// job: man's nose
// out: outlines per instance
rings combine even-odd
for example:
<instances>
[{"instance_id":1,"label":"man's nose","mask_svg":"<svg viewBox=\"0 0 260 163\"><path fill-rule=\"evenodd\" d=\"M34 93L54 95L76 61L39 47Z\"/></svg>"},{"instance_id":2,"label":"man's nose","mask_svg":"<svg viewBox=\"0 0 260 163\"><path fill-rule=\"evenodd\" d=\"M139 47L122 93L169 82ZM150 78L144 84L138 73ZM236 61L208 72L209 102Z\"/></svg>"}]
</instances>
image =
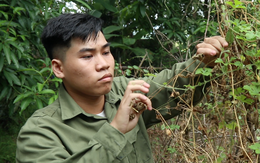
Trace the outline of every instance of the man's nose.
<instances>
[{"instance_id":1,"label":"man's nose","mask_svg":"<svg viewBox=\"0 0 260 163\"><path fill-rule=\"evenodd\" d=\"M107 69L110 67L107 61L103 55L101 54L100 53L96 59L96 67L97 71L99 71Z\"/></svg>"}]
</instances>

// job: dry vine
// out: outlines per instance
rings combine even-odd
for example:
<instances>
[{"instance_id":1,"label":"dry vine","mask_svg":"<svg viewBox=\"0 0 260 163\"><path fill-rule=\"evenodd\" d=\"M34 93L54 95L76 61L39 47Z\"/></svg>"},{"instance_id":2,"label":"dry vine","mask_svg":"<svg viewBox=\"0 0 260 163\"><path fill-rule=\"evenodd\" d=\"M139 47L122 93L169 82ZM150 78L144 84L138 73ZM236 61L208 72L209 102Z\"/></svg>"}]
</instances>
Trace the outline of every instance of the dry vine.
<instances>
[{"instance_id":1,"label":"dry vine","mask_svg":"<svg viewBox=\"0 0 260 163\"><path fill-rule=\"evenodd\" d=\"M259 118L260 78L258 75L260 67L260 63L259 59L260 55L260 42L259 3L255 2L241 1L236 0L232 1L215 0L215 4L219 23L219 33L229 41L229 47L222 52L216 61L217 65L213 69L205 68L201 70L194 70L194 72L183 75L184 70L170 80L167 84L174 83L172 86L166 86L174 88L176 79L186 77L193 78L193 83L191 83L191 87L187 87L185 93L180 95L178 91L173 90L173 96L179 99L179 103L175 108L171 108L167 106L155 109L162 124L148 130L153 141L152 146L154 150L154 157L157 162L256 162L260 162L259 154L260 148L259 140L260 134ZM205 76L205 70L209 71L208 78L204 84L210 83L204 100L198 106L193 106L193 99L195 92L192 88L198 85L197 74L201 74ZM185 111L178 118L167 121L160 115L160 109L175 109ZM149 97L152 98L164 88L163 86ZM259 146L259 151L251 145Z\"/></svg>"}]
</instances>

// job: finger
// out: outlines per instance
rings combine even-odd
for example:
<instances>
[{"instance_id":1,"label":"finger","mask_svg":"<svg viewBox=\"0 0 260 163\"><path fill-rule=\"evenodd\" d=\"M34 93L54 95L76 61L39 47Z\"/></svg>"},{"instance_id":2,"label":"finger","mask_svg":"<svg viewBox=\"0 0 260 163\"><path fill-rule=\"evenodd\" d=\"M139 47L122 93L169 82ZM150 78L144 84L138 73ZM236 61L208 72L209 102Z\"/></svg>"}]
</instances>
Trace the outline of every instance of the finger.
<instances>
[{"instance_id":1,"label":"finger","mask_svg":"<svg viewBox=\"0 0 260 163\"><path fill-rule=\"evenodd\" d=\"M151 110L151 100L147 97L144 95L140 93L133 93L131 94L129 99L133 99L131 100L134 101L137 99L138 102L142 102L142 103L146 104L148 109Z\"/></svg>"},{"instance_id":2,"label":"finger","mask_svg":"<svg viewBox=\"0 0 260 163\"><path fill-rule=\"evenodd\" d=\"M141 86L139 82L138 84L134 83L134 84L129 82L129 83L126 89L125 94L129 94L135 91L140 91L144 93L148 93L149 92L149 88L151 86L147 83L143 82L143 83Z\"/></svg>"},{"instance_id":3,"label":"finger","mask_svg":"<svg viewBox=\"0 0 260 163\"><path fill-rule=\"evenodd\" d=\"M219 51L213 46L209 44L203 43L199 44L197 46L197 54L202 54L206 55L215 56L217 54L219 54Z\"/></svg>"},{"instance_id":4,"label":"finger","mask_svg":"<svg viewBox=\"0 0 260 163\"><path fill-rule=\"evenodd\" d=\"M139 101L143 103L146 104L148 110L152 110L152 104L150 99L144 95L141 96L144 98L140 99L138 97L138 100L141 100Z\"/></svg>"},{"instance_id":5,"label":"finger","mask_svg":"<svg viewBox=\"0 0 260 163\"><path fill-rule=\"evenodd\" d=\"M132 92L136 91L140 91L144 93L148 93L149 92L149 88L145 87L141 85L129 85L128 84L127 89Z\"/></svg>"},{"instance_id":6,"label":"finger","mask_svg":"<svg viewBox=\"0 0 260 163\"><path fill-rule=\"evenodd\" d=\"M124 98L124 102L122 99L122 103L123 102L129 106L131 108L133 104L133 103L137 102L141 102L145 104L146 104L148 110L152 110L152 104L150 99L144 95L140 93L131 93L129 96L125 97Z\"/></svg>"},{"instance_id":7,"label":"finger","mask_svg":"<svg viewBox=\"0 0 260 163\"><path fill-rule=\"evenodd\" d=\"M143 80L134 80L132 81L131 81L127 84L130 85L141 85L148 88L151 86Z\"/></svg>"},{"instance_id":8,"label":"finger","mask_svg":"<svg viewBox=\"0 0 260 163\"><path fill-rule=\"evenodd\" d=\"M140 100L138 99L137 101L139 101L139 102L136 103L136 105L133 105L131 108L129 116L129 120L132 120L136 118L137 119L139 119L140 115L146 110L149 109L147 110L152 110L152 107L149 106L151 106L151 102L149 98L147 98L147 101L142 101L140 102ZM137 99L136 97L135 99Z\"/></svg>"},{"instance_id":9,"label":"finger","mask_svg":"<svg viewBox=\"0 0 260 163\"><path fill-rule=\"evenodd\" d=\"M219 36L215 36L215 37L206 38L204 39L204 43L209 44L213 46L217 49L219 50L217 51L221 51L221 48L228 46L228 44L225 40L225 39Z\"/></svg>"},{"instance_id":10,"label":"finger","mask_svg":"<svg viewBox=\"0 0 260 163\"><path fill-rule=\"evenodd\" d=\"M228 45L228 43L225 38L224 38L220 36L216 36L212 37L212 38L216 39L220 42L223 47L227 47Z\"/></svg>"},{"instance_id":11,"label":"finger","mask_svg":"<svg viewBox=\"0 0 260 163\"><path fill-rule=\"evenodd\" d=\"M142 101L142 100L138 98L134 98L132 101L133 103L138 104L139 102L144 103L146 104L146 107L147 105L148 103L148 107L145 108L147 109L150 110L152 110L152 105L151 100L148 98L143 99L145 100L149 100L147 101ZM149 107L150 105L151 107ZM133 105L134 107L134 104Z\"/></svg>"}]
</instances>

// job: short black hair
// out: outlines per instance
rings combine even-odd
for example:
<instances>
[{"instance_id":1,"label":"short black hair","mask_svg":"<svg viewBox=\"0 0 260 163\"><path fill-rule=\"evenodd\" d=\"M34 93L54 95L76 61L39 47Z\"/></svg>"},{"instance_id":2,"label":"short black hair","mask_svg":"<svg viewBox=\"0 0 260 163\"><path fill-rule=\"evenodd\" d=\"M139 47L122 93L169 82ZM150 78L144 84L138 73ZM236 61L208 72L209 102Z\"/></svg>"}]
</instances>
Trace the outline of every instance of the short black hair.
<instances>
[{"instance_id":1,"label":"short black hair","mask_svg":"<svg viewBox=\"0 0 260 163\"><path fill-rule=\"evenodd\" d=\"M83 40L81 41L88 41L91 39L96 39L97 35L101 30L102 33L102 29L103 21L99 18L97 18L88 14L78 13L73 14L71 13L66 13L54 18L50 19L44 29L41 38L41 40L48 54L48 55L51 60L55 58L60 59L62 60L65 56L65 54L67 50L71 45L70 43L72 38L79 38Z\"/></svg>"}]
</instances>

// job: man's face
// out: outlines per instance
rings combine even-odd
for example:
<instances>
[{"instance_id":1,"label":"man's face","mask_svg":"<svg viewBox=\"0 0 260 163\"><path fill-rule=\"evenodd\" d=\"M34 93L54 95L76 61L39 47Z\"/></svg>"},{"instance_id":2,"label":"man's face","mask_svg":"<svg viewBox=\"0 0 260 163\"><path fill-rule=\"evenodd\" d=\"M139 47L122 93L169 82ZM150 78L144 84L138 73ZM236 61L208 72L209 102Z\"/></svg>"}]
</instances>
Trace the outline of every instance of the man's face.
<instances>
[{"instance_id":1,"label":"man's face","mask_svg":"<svg viewBox=\"0 0 260 163\"><path fill-rule=\"evenodd\" d=\"M81 97L99 96L104 95L110 91L114 74L114 59L110 51L110 47L103 34L99 32L96 40L90 39L89 41L83 42L80 38L75 38L71 40L71 47L67 50L65 59L62 63L62 71L63 75L62 79L68 93L72 96L83 96Z\"/></svg>"}]
</instances>

